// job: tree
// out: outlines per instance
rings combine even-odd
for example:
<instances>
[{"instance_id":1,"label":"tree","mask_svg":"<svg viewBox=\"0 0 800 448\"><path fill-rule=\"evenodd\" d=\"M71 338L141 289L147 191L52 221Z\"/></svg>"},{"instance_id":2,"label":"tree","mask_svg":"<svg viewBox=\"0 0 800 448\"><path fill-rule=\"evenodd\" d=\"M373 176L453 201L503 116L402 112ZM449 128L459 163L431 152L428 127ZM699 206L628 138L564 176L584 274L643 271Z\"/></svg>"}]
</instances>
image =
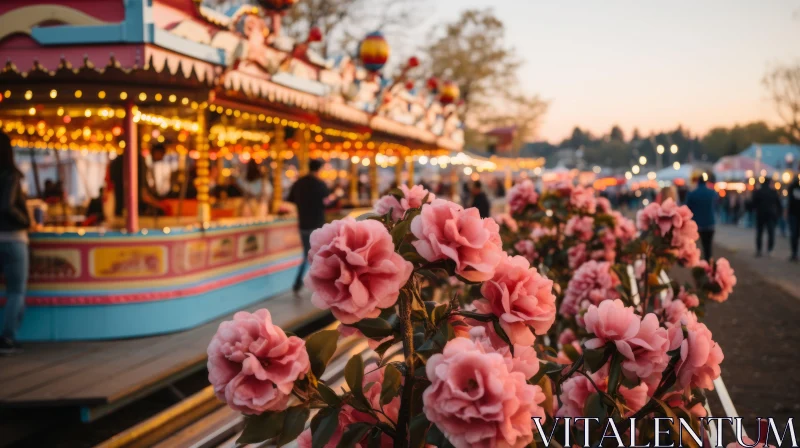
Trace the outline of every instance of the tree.
<instances>
[{"instance_id":1,"label":"tree","mask_svg":"<svg viewBox=\"0 0 800 448\"><path fill-rule=\"evenodd\" d=\"M562 142L561 146L576 149L583 147L589 146L592 142L592 137L590 133L582 131L577 125L573 130L571 136L567 139Z\"/></svg>"},{"instance_id":2,"label":"tree","mask_svg":"<svg viewBox=\"0 0 800 448\"><path fill-rule=\"evenodd\" d=\"M483 123L491 127L514 127L516 130L514 140L512 146L515 151L519 151L525 143L531 141L535 136L544 114L546 113L549 103L543 100L537 95L514 94L505 102L503 107L492 109L487 117L483 119Z\"/></svg>"},{"instance_id":3,"label":"tree","mask_svg":"<svg viewBox=\"0 0 800 448\"><path fill-rule=\"evenodd\" d=\"M792 66L778 66L766 74L763 80L763 84L769 92L779 115L784 123L787 136L795 143L800 143L800 65Z\"/></svg>"},{"instance_id":4,"label":"tree","mask_svg":"<svg viewBox=\"0 0 800 448\"><path fill-rule=\"evenodd\" d=\"M296 39L305 39L310 28L317 27L322 32L323 40L318 45L319 52L326 58L335 52L355 53L357 44L369 31L382 31L394 45L407 37L420 21L418 15L421 11L417 0L301 0L288 11L284 19L284 28L287 34ZM396 52L399 48L392 48Z\"/></svg>"},{"instance_id":5,"label":"tree","mask_svg":"<svg viewBox=\"0 0 800 448\"><path fill-rule=\"evenodd\" d=\"M505 98L513 98L513 90L517 83L516 73L520 63L513 50L505 46L505 26L490 10L465 10L458 20L445 26L443 35L437 35L436 31L443 27L436 26L431 36L432 43L426 48L430 74L438 78L451 80L459 86L462 103L461 115L468 121L485 108L495 106Z\"/></svg>"},{"instance_id":6,"label":"tree","mask_svg":"<svg viewBox=\"0 0 800 448\"><path fill-rule=\"evenodd\" d=\"M638 128L634 128L631 138L631 142L636 142L642 140L639 129Z\"/></svg>"},{"instance_id":7,"label":"tree","mask_svg":"<svg viewBox=\"0 0 800 448\"><path fill-rule=\"evenodd\" d=\"M625 140L624 133L621 128L617 125L614 125L611 130L609 136L610 140L615 141L624 142Z\"/></svg>"}]
</instances>

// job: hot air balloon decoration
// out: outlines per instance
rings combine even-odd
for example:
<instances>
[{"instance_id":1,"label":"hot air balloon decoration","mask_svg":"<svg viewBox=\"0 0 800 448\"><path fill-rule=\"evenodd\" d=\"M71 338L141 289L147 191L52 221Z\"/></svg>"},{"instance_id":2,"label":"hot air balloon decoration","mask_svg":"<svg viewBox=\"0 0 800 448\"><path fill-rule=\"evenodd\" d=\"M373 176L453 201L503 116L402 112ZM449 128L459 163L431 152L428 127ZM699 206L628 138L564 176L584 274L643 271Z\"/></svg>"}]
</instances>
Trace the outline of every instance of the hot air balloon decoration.
<instances>
[{"instance_id":1,"label":"hot air balloon decoration","mask_svg":"<svg viewBox=\"0 0 800 448\"><path fill-rule=\"evenodd\" d=\"M298 0L258 0L258 3L263 7L268 10L275 11L283 11L288 9L292 7Z\"/></svg>"},{"instance_id":2,"label":"hot air balloon decoration","mask_svg":"<svg viewBox=\"0 0 800 448\"><path fill-rule=\"evenodd\" d=\"M435 77L430 77L426 82L426 87L429 91L434 93L438 92L439 84L439 80Z\"/></svg>"},{"instance_id":3,"label":"hot air balloon decoration","mask_svg":"<svg viewBox=\"0 0 800 448\"><path fill-rule=\"evenodd\" d=\"M380 32L376 31L368 34L360 44L359 49L359 57L365 68L370 72L375 73L381 70L389 58L390 52L390 48L384 36Z\"/></svg>"},{"instance_id":4,"label":"hot air balloon decoration","mask_svg":"<svg viewBox=\"0 0 800 448\"><path fill-rule=\"evenodd\" d=\"M445 81L441 86L440 90L440 94L439 101L444 105L448 105L453 103L457 101L460 93L457 84L451 81Z\"/></svg>"}]
</instances>

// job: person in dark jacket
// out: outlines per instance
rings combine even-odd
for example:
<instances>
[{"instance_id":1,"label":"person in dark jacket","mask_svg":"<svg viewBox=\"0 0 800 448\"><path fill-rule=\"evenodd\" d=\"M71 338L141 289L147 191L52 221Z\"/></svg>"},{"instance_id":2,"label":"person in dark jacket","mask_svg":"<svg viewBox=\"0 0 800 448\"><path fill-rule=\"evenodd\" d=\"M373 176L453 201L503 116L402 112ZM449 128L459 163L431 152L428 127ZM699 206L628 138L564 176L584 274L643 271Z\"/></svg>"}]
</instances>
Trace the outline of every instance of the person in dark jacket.
<instances>
[{"instance_id":1,"label":"person in dark jacket","mask_svg":"<svg viewBox=\"0 0 800 448\"><path fill-rule=\"evenodd\" d=\"M303 262L299 267L296 279L293 286L293 290L296 294L302 288L304 275L310 247L310 236L313 231L322 227L325 223L325 208L336 200L336 195L330 193L326 183L319 178L319 174L322 164L319 160L310 160L309 165L309 173L296 181L291 188L287 200L295 204L297 208L299 229L303 246Z\"/></svg>"},{"instance_id":2,"label":"person in dark jacket","mask_svg":"<svg viewBox=\"0 0 800 448\"><path fill-rule=\"evenodd\" d=\"M790 234L790 242L791 254L790 261L794 262L798 262L798 247L800 240L800 173L794 179L788 189L788 218ZM800 165L798 165L798 172L800 172Z\"/></svg>"},{"instance_id":3,"label":"person in dark jacket","mask_svg":"<svg viewBox=\"0 0 800 448\"><path fill-rule=\"evenodd\" d=\"M778 193L772 186L768 179L760 184L759 189L754 192L752 202L756 220L756 256L760 257L762 253L762 239L765 229L768 235L767 250L768 256L771 256L775 243L775 228L778 218L782 212L782 207Z\"/></svg>"},{"instance_id":4,"label":"person in dark jacket","mask_svg":"<svg viewBox=\"0 0 800 448\"><path fill-rule=\"evenodd\" d=\"M472 206L478 209L481 218L486 218L490 217L490 203L486 194L483 190L481 181L474 181L472 189L472 198L473 196Z\"/></svg>"},{"instance_id":5,"label":"person in dark jacket","mask_svg":"<svg viewBox=\"0 0 800 448\"><path fill-rule=\"evenodd\" d=\"M697 188L687 194L686 199L686 204L692 212L694 221L697 223L699 232L704 259L708 261L711 257L712 253L712 247L715 228L715 209L719 199L718 194L712 189L708 187L704 175L697 179Z\"/></svg>"},{"instance_id":6,"label":"person in dark jacket","mask_svg":"<svg viewBox=\"0 0 800 448\"><path fill-rule=\"evenodd\" d=\"M26 205L26 198L21 185L23 175L14 163L14 153L8 136L0 131L0 270L6 279L6 304L3 310L3 324L0 336L0 354L6 355L21 352L21 347L15 339L24 314L26 288L29 265L28 238L27 231L32 224Z\"/></svg>"}]
</instances>

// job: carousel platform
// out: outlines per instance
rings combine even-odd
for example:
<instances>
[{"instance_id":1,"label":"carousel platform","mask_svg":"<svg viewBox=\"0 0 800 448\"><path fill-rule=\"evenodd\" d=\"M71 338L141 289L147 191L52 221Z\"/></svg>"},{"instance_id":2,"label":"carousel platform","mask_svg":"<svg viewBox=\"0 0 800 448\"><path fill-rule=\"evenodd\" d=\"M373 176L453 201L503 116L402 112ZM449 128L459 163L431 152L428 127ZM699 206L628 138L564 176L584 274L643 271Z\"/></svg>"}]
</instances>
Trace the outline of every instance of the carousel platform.
<instances>
[{"instance_id":1,"label":"carousel platform","mask_svg":"<svg viewBox=\"0 0 800 448\"><path fill-rule=\"evenodd\" d=\"M45 343L30 343L25 345L25 352L19 355L0 359L0 409L41 408L72 408L79 410L81 421L90 422L205 368L206 362L206 347L221 321L229 319L230 314L188 331L150 337L109 341L92 341ZM331 319L329 313L316 309L310 302L310 295L306 293L296 296L290 292L275 296L251 306L248 311L268 307L276 324L290 332Z\"/></svg>"}]
</instances>

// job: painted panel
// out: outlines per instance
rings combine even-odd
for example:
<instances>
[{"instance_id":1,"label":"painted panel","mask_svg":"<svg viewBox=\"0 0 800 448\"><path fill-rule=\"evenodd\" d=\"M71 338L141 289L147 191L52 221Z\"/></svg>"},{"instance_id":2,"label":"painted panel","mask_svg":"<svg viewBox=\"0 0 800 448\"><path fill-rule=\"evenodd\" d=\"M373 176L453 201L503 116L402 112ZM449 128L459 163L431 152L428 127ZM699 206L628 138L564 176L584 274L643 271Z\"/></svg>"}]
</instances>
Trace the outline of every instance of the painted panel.
<instances>
[{"instance_id":1,"label":"painted panel","mask_svg":"<svg viewBox=\"0 0 800 448\"><path fill-rule=\"evenodd\" d=\"M167 271L167 248L162 245L147 245L143 246L116 246L95 248L90 251L90 272L93 278L130 278L153 277L164 275Z\"/></svg>"},{"instance_id":2,"label":"painted panel","mask_svg":"<svg viewBox=\"0 0 800 448\"><path fill-rule=\"evenodd\" d=\"M264 235L262 234L251 233L249 234L241 235L238 240L238 248L237 255L239 259L250 258L258 255L264 252Z\"/></svg>"},{"instance_id":3,"label":"painted panel","mask_svg":"<svg viewBox=\"0 0 800 448\"><path fill-rule=\"evenodd\" d=\"M35 281L45 279L75 279L81 277L81 254L79 250L75 249L42 249L33 251L32 250L30 268L30 281Z\"/></svg>"},{"instance_id":4,"label":"painted panel","mask_svg":"<svg viewBox=\"0 0 800 448\"><path fill-rule=\"evenodd\" d=\"M234 244L235 238L231 236L215 239L210 242L209 265L218 265L224 263L233 261L236 254L236 250Z\"/></svg>"}]
</instances>

